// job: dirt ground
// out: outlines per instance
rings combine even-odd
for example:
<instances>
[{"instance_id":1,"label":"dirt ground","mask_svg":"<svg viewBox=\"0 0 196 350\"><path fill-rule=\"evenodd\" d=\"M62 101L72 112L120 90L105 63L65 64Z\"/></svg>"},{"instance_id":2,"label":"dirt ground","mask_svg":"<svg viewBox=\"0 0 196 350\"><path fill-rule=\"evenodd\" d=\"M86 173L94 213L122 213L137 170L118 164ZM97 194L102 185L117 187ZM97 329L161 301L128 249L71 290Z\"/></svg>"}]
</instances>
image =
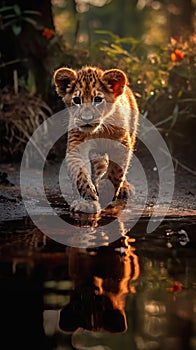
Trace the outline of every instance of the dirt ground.
<instances>
[{"instance_id":1,"label":"dirt ground","mask_svg":"<svg viewBox=\"0 0 196 350\"><path fill-rule=\"evenodd\" d=\"M6 163L0 165L0 172L1 176L0 180L0 221L18 219L28 215L24 205L20 190L20 164ZM166 214L168 217L179 217L196 216L196 177L194 173L178 165L178 167L174 170L175 180L175 184L173 196L169 209ZM140 211L142 216L150 216L156 203L157 197L158 186L157 172L152 161L144 157L142 165L144 169L147 183L148 185L148 192L146 195L146 188L143 179L138 178L136 173L131 180L135 187L136 192L131 201L131 211L132 215L136 214ZM58 185L59 167L56 163L49 163L44 172L44 182L47 195L54 200L58 207L58 202L61 196ZM35 178L35 185L33 190L30 185L27 191L30 200L35 210L40 214L46 214L45 209L39 202L39 187L36 183L36 175ZM64 189L70 199L72 195L70 181L66 177ZM162 214L164 206L160 205L158 214ZM61 210L65 210L65 206L61 206ZM142 205L145 208L141 211Z\"/></svg>"}]
</instances>

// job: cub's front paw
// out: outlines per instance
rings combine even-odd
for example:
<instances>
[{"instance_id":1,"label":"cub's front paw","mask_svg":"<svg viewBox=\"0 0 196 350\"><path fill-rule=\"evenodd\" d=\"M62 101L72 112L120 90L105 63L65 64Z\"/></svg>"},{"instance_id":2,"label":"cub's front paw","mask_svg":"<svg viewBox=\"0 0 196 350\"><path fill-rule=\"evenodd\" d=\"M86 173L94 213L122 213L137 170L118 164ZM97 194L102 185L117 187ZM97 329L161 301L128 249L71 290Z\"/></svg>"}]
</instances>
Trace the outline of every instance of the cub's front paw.
<instances>
[{"instance_id":1,"label":"cub's front paw","mask_svg":"<svg viewBox=\"0 0 196 350\"><path fill-rule=\"evenodd\" d=\"M100 212L101 211L101 207L98 201L89 201L82 199L78 199L80 200L74 200L70 206L70 210L74 212L89 213L95 214Z\"/></svg>"}]
</instances>

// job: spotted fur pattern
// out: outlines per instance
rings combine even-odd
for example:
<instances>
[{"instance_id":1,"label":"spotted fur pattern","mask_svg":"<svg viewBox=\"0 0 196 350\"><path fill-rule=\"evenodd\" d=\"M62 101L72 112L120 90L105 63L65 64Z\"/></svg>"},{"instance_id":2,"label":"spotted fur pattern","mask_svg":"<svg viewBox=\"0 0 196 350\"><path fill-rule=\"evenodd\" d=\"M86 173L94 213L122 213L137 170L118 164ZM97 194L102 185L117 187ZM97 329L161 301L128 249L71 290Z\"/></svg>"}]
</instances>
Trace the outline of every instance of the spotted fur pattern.
<instances>
[{"instance_id":1,"label":"spotted fur pattern","mask_svg":"<svg viewBox=\"0 0 196 350\"><path fill-rule=\"evenodd\" d=\"M64 67L56 70L54 74L54 81L57 93L62 97L66 107L70 107L69 112L70 116L68 138L68 144L66 154L67 169L74 189L80 197L71 204L71 210L79 212L86 212L95 213L101 210L99 202L99 183L102 179L106 179L110 180L114 187L113 205L118 200L126 200L130 192L131 187L126 179L126 175L132 156L135 144L138 121L138 108L136 100L132 91L129 86L129 82L125 73L118 69L112 69L104 71L96 67L87 66L78 71Z\"/></svg>"}]
</instances>

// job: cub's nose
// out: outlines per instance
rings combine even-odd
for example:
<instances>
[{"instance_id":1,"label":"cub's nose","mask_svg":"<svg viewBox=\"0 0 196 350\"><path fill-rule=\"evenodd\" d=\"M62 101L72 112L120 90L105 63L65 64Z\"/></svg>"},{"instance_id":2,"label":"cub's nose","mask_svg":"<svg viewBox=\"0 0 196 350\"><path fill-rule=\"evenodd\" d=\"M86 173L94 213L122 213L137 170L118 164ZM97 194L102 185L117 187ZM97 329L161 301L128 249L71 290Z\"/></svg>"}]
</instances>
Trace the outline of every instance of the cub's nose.
<instances>
[{"instance_id":1,"label":"cub's nose","mask_svg":"<svg viewBox=\"0 0 196 350\"><path fill-rule=\"evenodd\" d=\"M92 114L84 114L81 116L81 120L87 123L91 122L94 118Z\"/></svg>"}]
</instances>

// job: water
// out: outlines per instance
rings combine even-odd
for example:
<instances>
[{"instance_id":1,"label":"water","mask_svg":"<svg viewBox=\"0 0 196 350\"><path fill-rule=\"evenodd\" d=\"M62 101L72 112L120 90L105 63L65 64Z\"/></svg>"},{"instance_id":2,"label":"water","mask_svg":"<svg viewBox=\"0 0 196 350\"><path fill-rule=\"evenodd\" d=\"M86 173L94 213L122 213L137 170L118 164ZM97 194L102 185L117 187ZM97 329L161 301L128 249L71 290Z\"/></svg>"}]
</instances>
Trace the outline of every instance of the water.
<instances>
[{"instance_id":1,"label":"water","mask_svg":"<svg viewBox=\"0 0 196 350\"><path fill-rule=\"evenodd\" d=\"M147 217L142 217L130 231L121 221L115 228L119 230L116 241L110 242L103 236L102 246L87 245L87 248L66 246L46 236L36 228L29 218L12 221L2 221L0 225L1 234L0 239L0 306L1 328L0 347L7 349L44 349L66 350L70 349L113 350L196 350L196 266L195 262L196 224L196 217L176 218L165 218L156 231L146 235ZM93 233L94 239L88 238L91 243L96 241L96 227ZM89 235L87 226L86 242Z\"/></svg>"}]
</instances>

